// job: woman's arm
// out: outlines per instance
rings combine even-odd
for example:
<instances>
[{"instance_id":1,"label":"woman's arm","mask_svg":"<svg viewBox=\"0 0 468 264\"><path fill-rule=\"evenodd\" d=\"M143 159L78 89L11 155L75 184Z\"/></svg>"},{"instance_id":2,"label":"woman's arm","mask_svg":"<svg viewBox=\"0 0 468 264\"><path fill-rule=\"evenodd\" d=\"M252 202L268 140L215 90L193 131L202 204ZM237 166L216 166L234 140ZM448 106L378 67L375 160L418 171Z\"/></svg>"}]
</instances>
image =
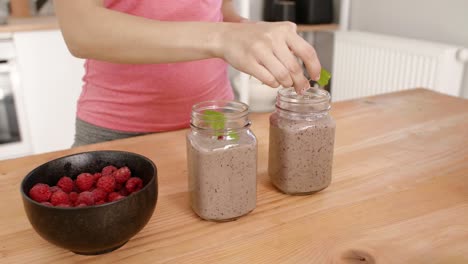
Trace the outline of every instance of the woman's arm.
<instances>
[{"instance_id":1,"label":"woman's arm","mask_svg":"<svg viewBox=\"0 0 468 264\"><path fill-rule=\"evenodd\" d=\"M192 22L160 22L107 9L103 5L103 0L81 0L77 1L63 0L54 0L55 8L65 40L72 54L78 57L95 59L119 63L164 63L204 59L214 57L214 52L219 49L220 44L218 27L214 23Z\"/></svg>"},{"instance_id":2,"label":"woman's arm","mask_svg":"<svg viewBox=\"0 0 468 264\"><path fill-rule=\"evenodd\" d=\"M63 35L68 47L72 54L78 57L95 59L117 63L168 63L197 60L211 58L222 58L237 69L253 76L269 86L277 87L281 84L286 87L294 86L298 93L309 85L297 61L296 56L304 62L311 76L319 77L320 64L313 48L296 33L296 25L287 22L277 23L218 23L196 22L166 22L152 20L106 9L103 5L103 0L81 0L77 1L63 0L54 0L55 8Z\"/></svg>"}]
</instances>

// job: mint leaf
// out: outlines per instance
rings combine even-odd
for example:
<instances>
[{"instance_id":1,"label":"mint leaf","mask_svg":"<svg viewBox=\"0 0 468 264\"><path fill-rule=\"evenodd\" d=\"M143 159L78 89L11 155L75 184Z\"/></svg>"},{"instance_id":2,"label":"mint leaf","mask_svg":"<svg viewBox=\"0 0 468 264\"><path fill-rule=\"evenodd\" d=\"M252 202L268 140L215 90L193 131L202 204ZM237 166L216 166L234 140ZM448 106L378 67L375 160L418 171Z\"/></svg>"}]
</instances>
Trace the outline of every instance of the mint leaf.
<instances>
[{"instance_id":1,"label":"mint leaf","mask_svg":"<svg viewBox=\"0 0 468 264\"><path fill-rule=\"evenodd\" d=\"M239 140L239 136L238 133L237 133L233 131L232 131L228 133L228 136L232 138L232 139L236 141Z\"/></svg>"},{"instance_id":2,"label":"mint leaf","mask_svg":"<svg viewBox=\"0 0 468 264\"><path fill-rule=\"evenodd\" d=\"M209 124L212 129L217 130L223 130L225 127L225 121L226 119L223 113L217 111L211 110L205 110L203 114L203 120Z\"/></svg>"},{"instance_id":3,"label":"mint leaf","mask_svg":"<svg viewBox=\"0 0 468 264\"><path fill-rule=\"evenodd\" d=\"M331 77L331 75L328 71L323 68L321 70L320 78L317 82L321 88L327 85L328 84Z\"/></svg>"},{"instance_id":4,"label":"mint leaf","mask_svg":"<svg viewBox=\"0 0 468 264\"><path fill-rule=\"evenodd\" d=\"M202 119L209 124L209 125L212 129L216 131L216 136L221 139L225 138L220 130L224 130L225 128L226 117L225 116L222 112L220 112L213 110L205 110L203 113ZM231 132L228 132L228 137L233 138L231 139L238 140L239 138L239 134L233 131L229 131Z\"/></svg>"}]
</instances>

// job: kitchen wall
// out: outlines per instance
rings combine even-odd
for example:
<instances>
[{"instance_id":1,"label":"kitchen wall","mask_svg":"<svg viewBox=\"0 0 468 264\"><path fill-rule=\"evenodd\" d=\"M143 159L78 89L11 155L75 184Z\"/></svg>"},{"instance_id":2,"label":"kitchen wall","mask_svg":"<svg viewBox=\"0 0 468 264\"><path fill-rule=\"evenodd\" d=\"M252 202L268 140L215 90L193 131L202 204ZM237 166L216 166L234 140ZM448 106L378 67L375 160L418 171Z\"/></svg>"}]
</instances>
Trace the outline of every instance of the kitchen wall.
<instances>
[{"instance_id":1,"label":"kitchen wall","mask_svg":"<svg viewBox=\"0 0 468 264\"><path fill-rule=\"evenodd\" d=\"M391 1L385 0L351 0L350 21L350 30L356 30L365 31L433 41L463 46L468 48L468 0L450 0L445 2L438 0L395 0ZM331 64L333 40L333 35L328 33L316 33L315 40L309 36L308 40L314 41L319 57L323 60L322 64L326 67L331 68ZM253 20L262 20L263 6L263 0L250 0L250 18ZM465 70L465 74L462 91L462 96L468 99L468 64ZM340 17L341 0L334 0L335 23L339 23ZM242 0L234 0L236 4Z\"/></svg>"},{"instance_id":2,"label":"kitchen wall","mask_svg":"<svg viewBox=\"0 0 468 264\"><path fill-rule=\"evenodd\" d=\"M390 1L386 0L355 0L351 2L350 29L357 30L366 31L427 40L468 47L468 0L451 0L447 1L433 0L394 0ZM468 64L465 70L465 75L463 89L463 96L468 98Z\"/></svg>"},{"instance_id":3,"label":"kitchen wall","mask_svg":"<svg viewBox=\"0 0 468 264\"><path fill-rule=\"evenodd\" d=\"M351 0L350 29L414 38L468 47L468 0L451 0L447 1L433 0L394 0L390 1L386 0ZM329 65L332 61L329 61L331 49L330 48L333 44L333 37L326 33L316 34L316 39L315 43L319 56L323 57L325 65ZM259 0L251 0L251 19L256 20L262 20L263 1ZM464 98L468 98L468 64L465 70L464 84L462 89ZM341 0L334 0L335 22L339 23L339 17L341 4Z\"/></svg>"},{"instance_id":4,"label":"kitchen wall","mask_svg":"<svg viewBox=\"0 0 468 264\"><path fill-rule=\"evenodd\" d=\"M351 5L351 16L350 25L352 29L356 29L373 32L423 39L460 45L468 47L468 1L464 0L451 0L447 1L433 0L394 0L390 1L386 0L354 0Z\"/></svg>"}]
</instances>

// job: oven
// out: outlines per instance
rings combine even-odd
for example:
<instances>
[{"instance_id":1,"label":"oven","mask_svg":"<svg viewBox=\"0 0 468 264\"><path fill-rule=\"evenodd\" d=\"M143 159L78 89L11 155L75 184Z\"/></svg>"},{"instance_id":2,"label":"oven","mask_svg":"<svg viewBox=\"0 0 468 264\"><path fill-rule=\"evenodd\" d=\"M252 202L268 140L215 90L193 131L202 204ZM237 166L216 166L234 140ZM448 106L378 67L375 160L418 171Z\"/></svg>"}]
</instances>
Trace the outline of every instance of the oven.
<instances>
[{"instance_id":1,"label":"oven","mask_svg":"<svg viewBox=\"0 0 468 264\"><path fill-rule=\"evenodd\" d=\"M18 72L16 62L15 50L11 34L0 34L0 160L5 159L13 158L26 155L31 154L32 150L31 142L28 134L26 114L24 110L22 91Z\"/></svg>"}]
</instances>

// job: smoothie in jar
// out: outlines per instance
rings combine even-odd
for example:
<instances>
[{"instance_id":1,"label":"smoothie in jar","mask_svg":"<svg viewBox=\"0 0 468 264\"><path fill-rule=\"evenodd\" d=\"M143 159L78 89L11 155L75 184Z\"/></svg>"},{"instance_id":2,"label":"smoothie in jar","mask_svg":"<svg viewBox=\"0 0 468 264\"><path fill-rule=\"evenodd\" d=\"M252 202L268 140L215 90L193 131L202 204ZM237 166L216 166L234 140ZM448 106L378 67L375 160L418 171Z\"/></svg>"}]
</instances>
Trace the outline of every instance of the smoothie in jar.
<instances>
[{"instance_id":1,"label":"smoothie in jar","mask_svg":"<svg viewBox=\"0 0 468 264\"><path fill-rule=\"evenodd\" d=\"M230 112L226 112L226 127L234 127L228 132L219 132L212 131L211 126L197 121L192 122L192 130L187 136L187 154L190 198L193 211L203 219L217 221L227 221L234 220L249 213L256 207L257 140L249 128L250 124L245 115L241 121L231 122L227 119L235 117L230 116ZM238 107L244 107L243 103L231 103ZM220 108L215 111L226 111ZM199 129L205 126L209 129Z\"/></svg>"},{"instance_id":2,"label":"smoothie in jar","mask_svg":"<svg viewBox=\"0 0 468 264\"><path fill-rule=\"evenodd\" d=\"M331 183L335 128L335 122L328 113L329 107L329 96L326 91L312 88L302 97L289 90L285 89L279 90L277 109L270 117L270 128L269 161L268 169L271 181L281 191L288 194L302 195L309 194L325 189Z\"/></svg>"}]
</instances>

